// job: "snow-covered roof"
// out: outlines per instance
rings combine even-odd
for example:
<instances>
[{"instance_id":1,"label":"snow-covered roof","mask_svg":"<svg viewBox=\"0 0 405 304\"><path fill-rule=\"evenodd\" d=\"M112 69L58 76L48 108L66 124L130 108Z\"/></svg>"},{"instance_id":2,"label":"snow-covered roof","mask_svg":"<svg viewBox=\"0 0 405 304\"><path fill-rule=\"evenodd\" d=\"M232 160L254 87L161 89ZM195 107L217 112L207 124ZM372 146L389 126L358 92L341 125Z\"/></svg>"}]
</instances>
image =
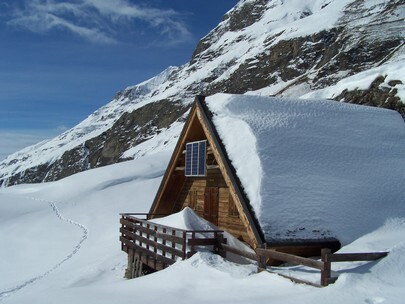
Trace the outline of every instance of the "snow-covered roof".
<instances>
[{"instance_id":1,"label":"snow-covered roof","mask_svg":"<svg viewBox=\"0 0 405 304\"><path fill-rule=\"evenodd\" d=\"M405 125L400 115L395 111L342 103L326 100L304 100L242 95L217 94L206 98L206 104L213 115L212 120L245 192L265 234L266 240L277 239L301 239L325 237L337 237L344 245L362 235L382 225L387 218L405 216Z\"/></svg>"}]
</instances>

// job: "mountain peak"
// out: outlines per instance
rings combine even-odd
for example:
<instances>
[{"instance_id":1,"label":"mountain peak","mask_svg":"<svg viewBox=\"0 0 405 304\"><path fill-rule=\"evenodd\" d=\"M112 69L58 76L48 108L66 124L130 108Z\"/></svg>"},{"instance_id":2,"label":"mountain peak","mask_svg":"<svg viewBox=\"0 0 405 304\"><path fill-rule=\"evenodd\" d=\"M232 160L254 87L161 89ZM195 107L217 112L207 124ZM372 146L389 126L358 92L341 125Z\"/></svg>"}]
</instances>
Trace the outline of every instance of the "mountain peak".
<instances>
[{"instance_id":1,"label":"mountain peak","mask_svg":"<svg viewBox=\"0 0 405 304\"><path fill-rule=\"evenodd\" d=\"M145 153L130 154L134 147L150 142L150 146L171 147L176 137L174 131L184 119L184 115L196 94L211 95L219 92L309 98L331 98L341 101L382 107L398 110L405 118L405 60L404 43L405 29L403 25L405 14L403 0L376 0L370 1L348 0L242 0L224 16L221 22L199 42L189 63L179 67L170 67L151 79L118 92L112 100L72 129L53 139L25 149L10 156L0 163L0 184L5 185L53 180L85 170L136 157ZM156 146L152 141L160 141ZM145 150L152 153L150 147Z\"/></svg>"}]
</instances>

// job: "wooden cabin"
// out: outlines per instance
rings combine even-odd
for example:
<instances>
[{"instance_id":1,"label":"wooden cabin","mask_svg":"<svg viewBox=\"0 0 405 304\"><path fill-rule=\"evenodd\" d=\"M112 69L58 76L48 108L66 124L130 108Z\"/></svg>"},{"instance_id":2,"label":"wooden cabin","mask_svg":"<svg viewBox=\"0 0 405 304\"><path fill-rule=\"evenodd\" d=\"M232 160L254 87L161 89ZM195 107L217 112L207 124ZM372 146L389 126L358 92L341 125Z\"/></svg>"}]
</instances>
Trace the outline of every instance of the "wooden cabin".
<instances>
[{"instance_id":1,"label":"wooden cabin","mask_svg":"<svg viewBox=\"0 0 405 304\"><path fill-rule=\"evenodd\" d=\"M319 255L321 248L329 248L335 251L341 247L337 239L331 238L283 240L283 239L267 241L258 220L233 166L228 158L228 154L212 121L212 114L205 103L205 97L197 96L186 123L181 134L149 213L154 217L153 214L170 214L178 212L187 207L193 209L198 215L231 234L240 240L248 244L253 248L260 247L274 248L281 251L306 256ZM202 153L201 168L198 167L199 163L198 154L194 163L190 164L194 147L194 153Z\"/></svg>"},{"instance_id":2,"label":"wooden cabin","mask_svg":"<svg viewBox=\"0 0 405 304\"><path fill-rule=\"evenodd\" d=\"M204 97L197 96L168 166L167 170L150 210L150 214L170 214L178 212L187 206L193 209L197 214L220 228L229 232L240 240L245 242L254 247L263 243L263 234L248 204L246 197L239 187L240 183L228 159L223 146L209 117L208 111L204 105ZM202 148L198 152L205 154L205 159L200 164L203 168L188 168L194 165L198 167L198 161L194 164L186 163L192 156L193 148L197 149ZM198 170L193 173L188 171Z\"/></svg>"},{"instance_id":3,"label":"wooden cabin","mask_svg":"<svg viewBox=\"0 0 405 304\"><path fill-rule=\"evenodd\" d=\"M405 135L402 118L397 112L324 100L302 100L240 95L217 94L206 99L202 96L196 97L149 212L144 220L140 220L129 214L123 214L121 219L122 249L128 253L129 265L138 261L155 269L161 269L173 263L178 258L185 258L193 253L196 245L215 245L222 236L220 230L226 231L253 248L269 248L302 256L317 256L324 247L335 251L340 248L341 243L348 244L366 231L371 231L382 225L381 220L394 216L403 202L402 186L405 181L403 152ZM199 215L219 228L205 232L212 236L204 240L196 239L197 231L183 231L150 223L148 220L179 212L188 206ZM156 258L161 253L161 261ZM146 257L136 256L145 253ZM172 259L167 259L168 252Z\"/></svg>"}]
</instances>

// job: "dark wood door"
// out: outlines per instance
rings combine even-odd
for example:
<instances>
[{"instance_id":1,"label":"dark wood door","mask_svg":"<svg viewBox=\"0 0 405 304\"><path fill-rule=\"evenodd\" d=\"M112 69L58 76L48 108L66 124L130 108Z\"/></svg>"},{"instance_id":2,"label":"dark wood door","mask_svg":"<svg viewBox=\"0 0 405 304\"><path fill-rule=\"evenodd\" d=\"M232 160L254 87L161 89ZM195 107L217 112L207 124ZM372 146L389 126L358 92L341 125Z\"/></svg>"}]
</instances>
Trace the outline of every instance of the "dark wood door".
<instances>
[{"instance_id":1,"label":"dark wood door","mask_svg":"<svg viewBox=\"0 0 405 304\"><path fill-rule=\"evenodd\" d=\"M215 225L218 225L218 214L219 196L219 192L217 187L207 187L206 189L205 187L204 198L204 218Z\"/></svg>"}]
</instances>

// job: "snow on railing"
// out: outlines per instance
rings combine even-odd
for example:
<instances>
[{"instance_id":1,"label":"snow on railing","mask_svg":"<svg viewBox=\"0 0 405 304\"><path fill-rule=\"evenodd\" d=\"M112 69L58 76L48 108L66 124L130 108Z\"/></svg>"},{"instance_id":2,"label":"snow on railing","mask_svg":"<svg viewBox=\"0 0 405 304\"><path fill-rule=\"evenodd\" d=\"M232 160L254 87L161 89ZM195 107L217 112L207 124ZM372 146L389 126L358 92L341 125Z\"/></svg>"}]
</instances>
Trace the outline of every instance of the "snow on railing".
<instances>
[{"instance_id":1,"label":"snow on railing","mask_svg":"<svg viewBox=\"0 0 405 304\"><path fill-rule=\"evenodd\" d=\"M147 220L153 215L144 213L133 214L121 214L121 226L120 230L121 234L120 240L122 250L128 253L128 255L138 260L155 270L163 269L179 260L183 260L192 256L196 251L198 247L203 246L215 252L219 253L219 243L223 242L223 230L185 230L154 223ZM147 219L141 219L137 216L145 217Z\"/></svg>"}]
</instances>

